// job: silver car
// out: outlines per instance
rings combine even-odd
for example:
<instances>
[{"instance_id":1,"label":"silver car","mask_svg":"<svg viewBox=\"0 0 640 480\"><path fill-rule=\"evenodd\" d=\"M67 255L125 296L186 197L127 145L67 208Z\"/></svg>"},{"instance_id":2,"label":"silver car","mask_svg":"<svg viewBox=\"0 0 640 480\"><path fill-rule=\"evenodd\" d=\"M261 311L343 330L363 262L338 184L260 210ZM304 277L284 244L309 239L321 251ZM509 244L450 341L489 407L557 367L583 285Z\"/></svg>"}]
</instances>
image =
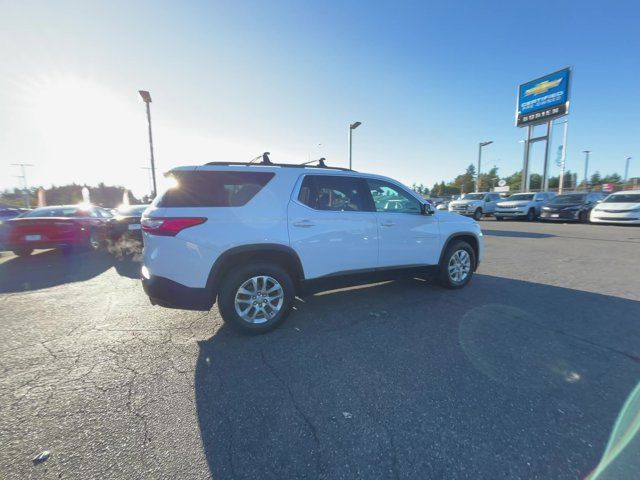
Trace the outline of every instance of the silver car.
<instances>
[{"instance_id":1,"label":"silver car","mask_svg":"<svg viewBox=\"0 0 640 480\"><path fill-rule=\"evenodd\" d=\"M495 214L496 220L501 221L505 218L516 218L525 219L528 221L535 221L539 216L543 207L557 195L551 192L530 192L515 194L507 199L497 203Z\"/></svg>"}]
</instances>

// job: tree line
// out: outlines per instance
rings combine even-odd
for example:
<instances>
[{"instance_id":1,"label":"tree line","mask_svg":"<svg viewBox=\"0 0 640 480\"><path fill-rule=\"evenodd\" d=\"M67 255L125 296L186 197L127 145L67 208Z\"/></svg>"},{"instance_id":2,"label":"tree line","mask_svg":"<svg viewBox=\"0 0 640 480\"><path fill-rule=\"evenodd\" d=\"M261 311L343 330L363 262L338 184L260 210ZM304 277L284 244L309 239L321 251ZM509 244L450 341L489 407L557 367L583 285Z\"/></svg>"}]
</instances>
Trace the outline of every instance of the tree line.
<instances>
[{"instance_id":1,"label":"tree line","mask_svg":"<svg viewBox=\"0 0 640 480\"><path fill-rule=\"evenodd\" d=\"M476 168L474 164L470 164L464 172L448 182L443 181L435 183L430 189L422 184L413 183L412 187L415 191L423 195L437 196L442 195L456 195L475 191ZM586 186L584 180L578 180L578 174L567 169L564 176L563 189L569 190L590 188L599 189L604 184L622 185L623 180L620 174L614 173L603 175L598 171L591 175ZM495 166L485 173L480 173L480 191L488 191L498 185L499 180L504 180L510 192L520 191L522 180L522 169L508 176L501 177L498 172L498 167ZM530 190L542 190L542 174L530 174ZM559 175L549 177L548 181L550 190L559 189L560 179Z\"/></svg>"},{"instance_id":2,"label":"tree line","mask_svg":"<svg viewBox=\"0 0 640 480\"><path fill-rule=\"evenodd\" d=\"M53 186L45 189L46 205L59 205L76 204L83 201L82 194L82 188L87 187L89 191L91 203L108 208L114 208L122 204L123 196L126 189L122 186L108 186L101 182L96 186L82 185L74 183L60 186ZM24 192L22 189L15 188L12 190L6 190L0 193L0 203L18 207L25 207ZM32 207L37 205L37 193L40 187L33 187L28 190ZM147 198L139 199L134 196L131 192L128 192L129 202L133 204L146 203Z\"/></svg>"}]
</instances>

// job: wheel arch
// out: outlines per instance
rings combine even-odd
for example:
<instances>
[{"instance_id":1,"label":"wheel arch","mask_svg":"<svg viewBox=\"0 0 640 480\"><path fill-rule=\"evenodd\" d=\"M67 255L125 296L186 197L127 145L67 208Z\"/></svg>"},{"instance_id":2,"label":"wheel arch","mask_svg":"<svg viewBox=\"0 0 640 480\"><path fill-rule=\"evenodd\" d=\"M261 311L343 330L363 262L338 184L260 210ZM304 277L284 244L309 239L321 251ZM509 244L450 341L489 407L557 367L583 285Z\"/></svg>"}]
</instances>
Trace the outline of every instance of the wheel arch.
<instances>
[{"instance_id":1,"label":"wheel arch","mask_svg":"<svg viewBox=\"0 0 640 480\"><path fill-rule=\"evenodd\" d=\"M218 294L221 279L233 268L237 266L249 263L267 262L276 264L286 269L291 275L296 287L304 280L304 271L299 257L293 248L280 244L263 243L238 246L227 250L220 255L213 265L208 277L207 284L207 289L212 292L215 298ZM268 259L264 258L268 255Z\"/></svg>"},{"instance_id":2,"label":"wheel arch","mask_svg":"<svg viewBox=\"0 0 640 480\"><path fill-rule=\"evenodd\" d=\"M453 241L459 240L463 240L470 244L474 251L475 255L475 263L473 267L475 272L477 268L479 261L479 248L480 250L479 240L476 235L472 232L468 232L457 232L449 235L444 244L441 251L439 260L438 264L441 266L444 255L446 251Z\"/></svg>"}]
</instances>

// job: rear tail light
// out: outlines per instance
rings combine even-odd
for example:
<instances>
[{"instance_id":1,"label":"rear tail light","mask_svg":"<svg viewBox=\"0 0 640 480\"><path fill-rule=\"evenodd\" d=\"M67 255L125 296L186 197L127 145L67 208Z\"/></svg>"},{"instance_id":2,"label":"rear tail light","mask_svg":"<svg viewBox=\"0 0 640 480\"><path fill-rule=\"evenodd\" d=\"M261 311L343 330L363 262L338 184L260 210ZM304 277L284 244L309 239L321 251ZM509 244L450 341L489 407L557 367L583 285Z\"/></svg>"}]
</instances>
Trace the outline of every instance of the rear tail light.
<instances>
[{"instance_id":1,"label":"rear tail light","mask_svg":"<svg viewBox=\"0 0 640 480\"><path fill-rule=\"evenodd\" d=\"M195 217L190 218L143 218L141 221L141 227L144 232L154 235L165 236L174 236L181 231L187 228L195 226L206 222L207 218Z\"/></svg>"}]
</instances>

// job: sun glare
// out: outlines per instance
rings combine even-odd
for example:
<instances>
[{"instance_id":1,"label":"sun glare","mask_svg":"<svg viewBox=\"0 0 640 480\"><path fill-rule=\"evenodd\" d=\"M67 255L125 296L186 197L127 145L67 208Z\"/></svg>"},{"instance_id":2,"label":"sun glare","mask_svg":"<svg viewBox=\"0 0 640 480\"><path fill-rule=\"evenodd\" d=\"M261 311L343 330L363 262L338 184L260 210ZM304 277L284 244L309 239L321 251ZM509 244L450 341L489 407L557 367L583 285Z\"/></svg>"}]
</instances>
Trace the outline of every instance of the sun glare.
<instances>
[{"instance_id":1,"label":"sun glare","mask_svg":"<svg viewBox=\"0 0 640 480\"><path fill-rule=\"evenodd\" d=\"M110 174L116 167L127 167L135 170L148 156L145 140L145 120L142 106L137 105L135 98L127 99L94 81L72 76L60 76L47 78L30 84L27 94L28 107L35 127L35 133L44 143L51 159L61 168L70 169L75 173L74 177L92 183L122 180L122 168L112 179ZM136 175L143 177L143 172L136 171ZM140 111L135 111L135 106L140 106Z\"/></svg>"}]
</instances>

